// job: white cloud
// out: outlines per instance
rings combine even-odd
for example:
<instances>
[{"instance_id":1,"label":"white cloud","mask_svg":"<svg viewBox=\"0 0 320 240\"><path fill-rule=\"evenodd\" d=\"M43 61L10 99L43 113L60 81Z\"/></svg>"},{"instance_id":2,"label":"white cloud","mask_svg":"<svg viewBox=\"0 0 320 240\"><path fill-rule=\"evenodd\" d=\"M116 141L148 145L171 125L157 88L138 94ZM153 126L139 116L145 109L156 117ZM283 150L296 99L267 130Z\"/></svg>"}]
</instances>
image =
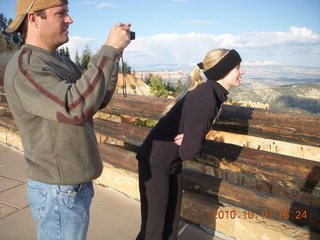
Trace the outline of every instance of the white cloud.
<instances>
[{"instance_id":1,"label":"white cloud","mask_svg":"<svg viewBox=\"0 0 320 240\"><path fill-rule=\"evenodd\" d=\"M304 40L308 39L311 41L315 41L315 42L320 40L320 35L313 33L312 30L304 27L300 28L299 27L291 26L289 29L291 33L289 37L293 38L294 41L299 41L304 42Z\"/></svg>"},{"instance_id":2,"label":"white cloud","mask_svg":"<svg viewBox=\"0 0 320 240\"><path fill-rule=\"evenodd\" d=\"M277 66L282 65L275 61L256 61L254 62L243 62L242 64L245 66Z\"/></svg>"},{"instance_id":3,"label":"white cloud","mask_svg":"<svg viewBox=\"0 0 320 240\"><path fill-rule=\"evenodd\" d=\"M218 35L197 33L179 34L175 33L165 34L161 34L145 37L139 37L129 45L125 52L125 56L130 64L134 65L161 64L188 64L200 61L208 51L217 48L235 48L239 51L244 61L250 62L249 64L263 65L294 64L305 66L310 63L313 66L318 66L320 61L320 56L314 55L319 53L320 35L307 28L291 27L285 32L250 32L237 35L228 33ZM304 56L309 54L313 54L313 60L317 57L319 61L315 65L315 61L311 62L311 58L309 59ZM304 57L300 57L303 52Z\"/></svg>"},{"instance_id":4,"label":"white cloud","mask_svg":"<svg viewBox=\"0 0 320 240\"><path fill-rule=\"evenodd\" d=\"M73 61L74 61L77 50L80 57L81 57L84 49L85 49L87 45L94 54L96 51L97 46L95 44L95 39L91 38L87 38L75 36L69 38L69 42L63 45L62 47L68 47L71 56L70 56ZM93 49L94 48L96 49Z\"/></svg>"},{"instance_id":5,"label":"white cloud","mask_svg":"<svg viewBox=\"0 0 320 240\"><path fill-rule=\"evenodd\" d=\"M320 46L316 46L318 47L315 47L310 51L315 54L320 54Z\"/></svg>"},{"instance_id":6,"label":"white cloud","mask_svg":"<svg viewBox=\"0 0 320 240\"><path fill-rule=\"evenodd\" d=\"M110 7L115 7L115 4L111 3L110 3L105 2L101 3L96 6L97 8Z\"/></svg>"},{"instance_id":7,"label":"white cloud","mask_svg":"<svg viewBox=\"0 0 320 240\"><path fill-rule=\"evenodd\" d=\"M312 32L312 30L304 27L301 28L297 27L291 26L288 32L270 32L266 33L264 32L260 32L248 33L240 35L241 40L237 42L238 47L247 47L245 46L259 47L275 45L293 44L300 43L306 43L310 44L315 43L320 43L320 35Z\"/></svg>"},{"instance_id":8,"label":"white cloud","mask_svg":"<svg viewBox=\"0 0 320 240\"><path fill-rule=\"evenodd\" d=\"M245 33L237 35L227 33L218 35L196 33L180 34L175 33L165 34L161 34L145 37L137 37L126 49L124 53L124 58L135 70L146 69L150 69L150 66L161 66L162 70L166 70L166 66L173 68L175 66L183 66L187 67L194 66L197 62L202 61L206 53L215 48L225 48L238 50L243 60L243 65L255 67L292 65L301 66L320 66L320 35L307 28L290 27L287 32L275 32L267 33L263 32L251 33ZM77 50L81 58L82 52L88 45L94 54L100 47L95 39L76 36L71 36L69 42L63 46L68 46L73 61Z\"/></svg>"}]
</instances>

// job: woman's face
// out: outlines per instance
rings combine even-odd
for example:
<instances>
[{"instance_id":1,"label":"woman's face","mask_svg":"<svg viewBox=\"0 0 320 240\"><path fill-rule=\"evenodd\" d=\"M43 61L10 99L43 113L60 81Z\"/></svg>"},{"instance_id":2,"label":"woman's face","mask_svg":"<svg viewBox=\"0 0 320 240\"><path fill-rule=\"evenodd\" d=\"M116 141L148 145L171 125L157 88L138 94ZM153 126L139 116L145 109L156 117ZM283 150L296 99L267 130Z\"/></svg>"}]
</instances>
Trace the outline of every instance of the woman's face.
<instances>
[{"instance_id":1,"label":"woman's face","mask_svg":"<svg viewBox=\"0 0 320 240\"><path fill-rule=\"evenodd\" d=\"M241 78L243 74L245 74L244 70L242 68L239 64L227 74L224 78L220 80L222 85L224 86L224 88L228 90L229 89L232 87L236 87L240 86Z\"/></svg>"}]
</instances>

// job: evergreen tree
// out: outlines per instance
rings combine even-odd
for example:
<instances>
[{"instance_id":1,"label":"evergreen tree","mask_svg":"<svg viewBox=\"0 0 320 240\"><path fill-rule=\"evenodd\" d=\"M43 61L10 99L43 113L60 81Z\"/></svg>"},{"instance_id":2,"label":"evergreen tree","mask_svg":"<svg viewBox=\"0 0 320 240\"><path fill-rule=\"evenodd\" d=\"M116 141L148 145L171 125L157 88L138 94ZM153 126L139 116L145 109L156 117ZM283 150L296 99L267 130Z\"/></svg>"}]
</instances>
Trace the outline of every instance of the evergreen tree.
<instances>
[{"instance_id":1,"label":"evergreen tree","mask_svg":"<svg viewBox=\"0 0 320 240\"><path fill-rule=\"evenodd\" d=\"M70 59L70 53L68 47L62 47L57 50L58 54L69 59Z\"/></svg>"},{"instance_id":2,"label":"evergreen tree","mask_svg":"<svg viewBox=\"0 0 320 240\"><path fill-rule=\"evenodd\" d=\"M63 47L61 49L60 47L57 51L58 54L62 56L66 55L65 54L65 51Z\"/></svg>"},{"instance_id":3,"label":"evergreen tree","mask_svg":"<svg viewBox=\"0 0 320 240\"><path fill-rule=\"evenodd\" d=\"M168 91L165 86L161 77L157 76L152 76L150 79L150 85L149 83L151 94L151 96L160 97L168 97L169 92Z\"/></svg>"},{"instance_id":4,"label":"evergreen tree","mask_svg":"<svg viewBox=\"0 0 320 240\"><path fill-rule=\"evenodd\" d=\"M153 76L154 75L149 73L148 77L145 77L147 78L143 81L148 85L150 85L151 81L151 79Z\"/></svg>"},{"instance_id":5,"label":"evergreen tree","mask_svg":"<svg viewBox=\"0 0 320 240\"><path fill-rule=\"evenodd\" d=\"M69 48L66 46L65 53L66 58L71 59Z\"/></svg>"},{"instance_id":6,"label":"evergreen tree","mask_svg":"<svg viewBox=\"0 0 320 240\"><path fill-rule=\"evenodd\" d=\"M24 42L22 38L20 33L18 33L8 34L5 30L9 24L14 20L11 19L7 20L7 18L2 14L4 13L0 13L0 28L2 33L4 37L10 41L11 41L21 46L25 43Z\"/></svg>"},{"instance_id":7,"label":"evergreen tree","mask_svg":"<svg viewBox=\"0 0 320 240\"><path fill-rule=\"evenodd\" d=\"M81 61L81 68L82 70L86 70L88 67L89 62L91 58L91 52L88 46L87 45L83 51L83 53Z\"/></svg>"},{"instance_id":8,"label":"evergreen tree","mask_svg":"<svg viewBox=\"0 0 320 240\"><path fill-rule=\"evenodd\" d=\"M123 62L123 67L121 62L121 65L119 61L119 72L122 73L127 74L131 74L131 66L129 66L127 62Z\"/></svg>"},{"instance_id":9,"label":"evergreen tree","mask_svg":"<svg viewBox=\"0 0 320 240\"><path fill-rule=\"evenodd\" d=\"M1 31L5 36L6 34L5 30L7 26L7 20L5 16L4 17L3 13L0 13L0 27Z\"/></svg>"},{"instance_id":10,"label":"evergreen tree","mask_svg":"<svg viewBox=\"0 0 320 240\"><path fill-rule=\"evenodd\" d=\"M172 83L170 82L172 81L168 81L165 85L166 90L171 91L169 92L174 92L175 90L175 89Z\"/></svg>"},{"instance_id":11,"label":"evergreen tree","mask_svg":"<svg viewBox=\"0 0 320 240\"><path fill-rule=\"evenodd\" d=\"M81 58L79 56L78 50L76 52L75 59L75 63L80 69L81 67Z\"/></svg>"},{"instance_id":12,"label":"evergreen tree","mask_svg":"<svg viewBox=\"0 0 320 240\"><path fill-rule=\"evenodd\" d=\"M183 88L183 84L181 80L179 79L177 82L175 92L176 96L178 96L179 95Z\"/></svg>"}]
</instances>

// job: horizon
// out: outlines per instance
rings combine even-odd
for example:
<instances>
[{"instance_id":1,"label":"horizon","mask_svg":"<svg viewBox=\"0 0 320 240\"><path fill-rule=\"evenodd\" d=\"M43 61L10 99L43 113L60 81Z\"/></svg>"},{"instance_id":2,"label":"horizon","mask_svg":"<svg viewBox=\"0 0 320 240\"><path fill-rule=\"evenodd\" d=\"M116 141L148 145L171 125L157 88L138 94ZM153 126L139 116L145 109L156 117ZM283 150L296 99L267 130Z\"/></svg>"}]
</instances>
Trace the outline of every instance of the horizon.
<instances>
[{"instance_id":1,"label":"horizon","mask_svg":"<svg viewBox=\"0 0 320 240\"><path fill-rule=\"evenodd\" d=\"M104 42L111 27L118 21L132 23L131 31L136 31L136 37L126 49L124 53L124 60L136 71L159 71L191 69L202 60L207 52L215 48L237 49L243 60L243 65L249 67L263 67L274 66L283 67L294 66L300 68L320 68L320 15L318 11L320 7L320 0L271 0L267 1L257 0L238 1L234 0L219 1L207 0L166 0L162 1L148 0L135 1L123 0L112 0L108 1L96 0L69 0L69 12L74 21L69 30L69 42L61 46L69 48L73 61L77 49L81 57L83 49L88 45L92 53L96 52ZM0 0L2 7L1 11L7 19L15 17L15 7L16 1L8 1ZM320 75L320 69L316 70Z\"/></svg>"}]
</instances>

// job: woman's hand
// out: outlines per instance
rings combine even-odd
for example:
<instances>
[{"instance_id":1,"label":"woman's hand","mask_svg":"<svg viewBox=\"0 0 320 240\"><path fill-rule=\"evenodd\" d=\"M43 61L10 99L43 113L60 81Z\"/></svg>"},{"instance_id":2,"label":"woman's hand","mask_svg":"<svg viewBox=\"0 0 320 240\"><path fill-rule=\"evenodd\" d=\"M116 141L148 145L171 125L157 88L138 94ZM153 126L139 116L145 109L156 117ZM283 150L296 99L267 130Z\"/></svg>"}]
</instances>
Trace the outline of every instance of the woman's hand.
<instances>
[{"instance_id":1,"label":"woman's hand","mask_svg":"<svg viewBox=\"0 0 320 240\"><path fill-rule=\"evenodd\" d=\"M183 140L184 134L178 134L174 139L174 144L179 145L177 146L181 146L181 144Z\"/></svg>"}]
</instances>

